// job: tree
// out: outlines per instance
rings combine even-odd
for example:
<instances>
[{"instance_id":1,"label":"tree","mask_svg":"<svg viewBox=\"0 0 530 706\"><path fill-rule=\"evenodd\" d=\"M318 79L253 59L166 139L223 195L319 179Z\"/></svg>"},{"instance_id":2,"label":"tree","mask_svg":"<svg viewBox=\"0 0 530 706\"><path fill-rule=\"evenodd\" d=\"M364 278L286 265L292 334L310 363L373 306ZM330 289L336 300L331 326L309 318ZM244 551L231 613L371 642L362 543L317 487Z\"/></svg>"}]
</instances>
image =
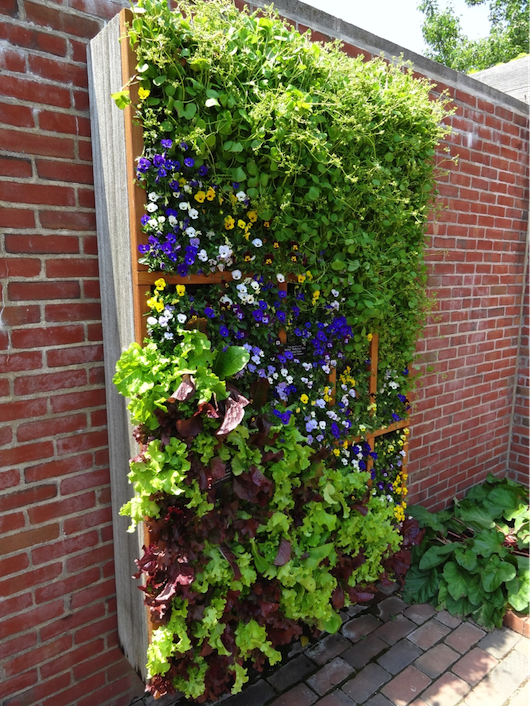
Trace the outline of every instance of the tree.
<instances>
[{"instance_id":1,"label":"tree","mask_svg":"<svg viewBox=\"0 0 530 706\"><path fill-rule=\"evenodd\" d=\"M471 7L488 3L489 7L490 33L488 37L476 40L469 39L463 32L459 19L450 3L446 9L439 9L438 0L422 0L419 6L420 11L426 16L422 28L422 34L428 46L426 56L453 69L466 72L482 70L498 64L507 62L529 52L529 0L465 0L466 4Z\"/></svg>"}]
</instances>

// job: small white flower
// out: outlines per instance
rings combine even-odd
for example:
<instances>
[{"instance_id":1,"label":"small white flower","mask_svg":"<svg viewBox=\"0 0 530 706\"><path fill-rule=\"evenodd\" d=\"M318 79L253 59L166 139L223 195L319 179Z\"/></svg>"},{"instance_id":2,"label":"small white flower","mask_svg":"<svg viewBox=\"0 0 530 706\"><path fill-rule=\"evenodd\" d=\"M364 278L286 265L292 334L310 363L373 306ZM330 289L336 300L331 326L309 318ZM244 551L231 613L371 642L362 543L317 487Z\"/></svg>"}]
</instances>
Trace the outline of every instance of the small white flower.
<instances>
[{"instance_id":1,"label":"small white flower","mask_svg":"<svg viewBox=\"0 0 530 706\"><path fill-rule=\"evenodd\" d=\"M287 377L288 373L288 370L284 368L282 368L281 371L280 371L283 377Z\"/></svg>"},{"instance_id":2,"label":"small white flower","mask_svg":"<svg viewBox=\"0 0 530 706\"><path fill-rule=\"evenodd\" d=\"M277 274L276 277L278 282L282 283L285 282L285 276L282 274Z\"/></svg>"},{"instance_id":3,"label":"small white flower","mask_svg":"<svg viewBox=\"0 0 530 706\"><path fill-rule=\"evenodd\" d=\"M225 264L221 263L218 263L217 268L218 270L222 272L225 268Z\"/></svg>"},{"instance_id":4,"label":"small white flower","mask_svg":"<svg viewBox=\"0 0 530 706\"><path fill-rule=\"evenodd\" d=\"M257 355L253 355L251 358L251 359L254 363L259 364L261 361L260 357Z\"/></svg>"},{"instance_id":5,"label":"small white flower","mask_svg":"<svg viewBox=\"0 0 530 706\"><path fill-rule=\"evenodd\" d=\"M233 304L233 300L229 297L226 295L224 295L220 300L220 302L226 304L231 305Z\"/></svg>"},{"instance_id":6,"label":"small white flower","mask_svg":"<svg viewBox=\"0 0 530 706\"><path fill-rule=\"evenodd\" d=\"M326 422L323 420L319 422L319 428L323 430L326 429Z\"/></svg>"},{"instance_id":7,"label":"small white flower","mask_svg":"<svg viewBox=\"0 0 530 706\"><path fill-rule=\"evenodd\" d=\"M154 192L150 192L148 195L148 197L150 201L155 201L155 202L162 197Z\"/></svg>"},{"instance_id":8,"label":"small white flower","mask_svg":"<svg viewBox=\"0 0 530 706\"><path fill-rule=\"evenodd\" d=\"M159 224L161 224L165 223L166 219L165 216L158 216L157 220Z\"/></svg>"},{"instance_id":9,"label":"small white flower","mask_svg":"<svg viewBox=\"0 0 530 706\"><path fill-rule=\"evenodd\" d=\"M174 338L174 334L171 332L165 332L164 334L164 338L170 340L171 340Z\"/></svg>"},{"instance_id":10,"label":"small white flower","mask_svg":"<svg viewBox=\"0 0 530 706\"><path fill-rule=\"evenodd\" d=\"M152 218L148 221L148 225L152 227L153 228L157 228L158 226L158 221L156 218Z\"/></svg>"},{"instance_id":11,"label":"small white flower","mask_svg":"<svg viewBox=\"0 0 530 706\"><path fill-rule=\"evenodd\" d=\"M339 292L335 289L332 289L331 291L332 295L336 298L339 296Z\"/></svg>"},{"instance_id":12,"label":"small white flower","mask_svg":"<svg viewBox=\"0 0 530 706\"><path fill-rule=\"evenodd\" d=\"M176 217L172 215L168 217L168 219L170 226L173 227L177 225L178 223L178 221Z\"/></svg>"},{"instance_id":13,"label":"small white flower","mask_svg":"<svg viewBox=\"0 0 530 706\"><path fill-rule=\"evenodd\" d=\"M206 234L206 238L207 237L210 239L214 237L215 236L215 232L213 230L209 230Z\"/></svg>"},{"instance_id":14,"label":"small white flower","mask_svg":"<svg viewBox=\"0 0 530 706\"><path fill-rule=\"evenodd\" d=\"M260 289L259 283L253 280L254 281L251 281L250 285L254 291L258 292Z\"/></svg>"},{"instance_id":15,"label":"small white flower","mask_svg":"<svg viewBox=\"0 0 530 706\"><path fill-rule=\"evenodd\" d=\"M260 238L256 238L252 240L252 245L253 245L258 248L263 246L263 242Z\"/></svg>"},{"instance_id":16,"label":"small white flower","mask_svg":"<svg viewBox=\"0 0 530 706\"><path fill-rule=\"evenodd\" d=\"M393 381L389 383L389 387L390 387L395 390L396 389L398 388L398 383L397 383Z\"/></svg>"},{"instance_id":17,"label":"small white flower","mask_svg":"<svg viewBox=\"0 0 530 706\"><path fill-rule=\"evenodd\" d=\"M240 191L236 193L236 198L239 200L237 201L243 202L246 198L246 194L244 191Z\"/></svg>"},{"instance_id":18,"label":"small white flower","mask_svg":"<svg viewBox=\"0 0 530 706\"><path fill-rule=\"evenodd\" d=\"M253 295L247 295L246 299L248 304L253 304L255 303L255 299Z\"/></svg>"},{"instance_id":19,"label":"small white flower","mask_svg":"<svg viewBox=\"0 0 530 706\"><path fill-rule=\"evenodd\" d=\"M183 186L183 190L187 193L191 193L192 192L192 188L188 185L190 184L186 184Z\"/></svg>"},{"instance_id":20,"label":"small white flower","mask_svg":"<svg viewBox=\"0 0 530 706\"><path fill-rule=\"evenodd\" d=\"M289 374L286 378L286 381L289 383L287 384L292 384L293 382L293 377L290 375Z\"/></svg>"},{"instance_id":21,"label":"small white flower","mask_svg":"<svg viewBox=\"0 0 530 706\"><path fill-rule=\"evenodd\" d=\"M190 227L186 228L185 233L187 235L191 238L195 236L196 234L196 230L192 226L188 226Z\"/></svg>"},{"instance_id":22,"label":"small white flower","mask_svg":"<svg viewBox=\"0 0 530 706\"><path fill-rule=\"evenodd\" d=\"M274 380L278 379L278 374L276 371L272 376Z\"/></svg>"},{"instance_id":23,"label":"small white flower","mask_svg":"<svg viewBox=\"0 0 530 706\"><path fill-rule=\"evenodd\" d=\"M182 210L187 210L190 208L190 204L188 202L184 202L184 201L179 203L179 208Z\"/></svg>"},{"instance_id":24,"label":"small white flower","mask_svg":"<svg viewBox=\"0 0 530 706\"><path fill-rule=\"evenodd\" d=\"M156 325L157 321L158 320L154 317L151 316L147 318L147 324L151 326Z\"/></svg>"},{"instance_id":25,"label":"small white flower","mask_svg":"<svg viewBox=\"0 0 530 706\"><path fill-rule=\"evenodd\" d=\"M153 213L158 210L158 207L156 203L151 202L146 205L146 210L151 213Z\"/></svg>"},{"instance_id":26,"label":"small white flower","mask_svg":"<svg viewBox=\"0 0 530 706\"><path fill-rule=\"evenodd\" d=\"M242 274L240 270L236 270L232 271L232 279L237 281L237 280L241 279ZM241 286L240 284L239 286ZM243 284L242 286L244 286Z\"/></svg>"},{"instance_id":27,"label":"small white flower","mask_svg":"<svg viewBox=\"0 0 530 706\"><path fill-rule=\"evenodd\" d=\"M182 314L183 313L177 315L177 319L180 324L184 324L187 320L187 319L186 315Z\"/></svg>"},{"instance_id":28,"label":"small white flower","mask_svg":"<svg viewBox=\"0 0 530 706\"><path fill-rule=\"evenodd\" d=\"M241 283L235 286L239 293L247 294L247 290L248 292L246 285L243 283Z\"/></svg>"},{"instance_id":29,"label":"small white flower","mask_svg":"<svg viewBox=\"0 0 530 706\"><path fill-rule=\"evenodd\" d=\"M232 253L230 247L226 245L221 245L223 246L219 246L219 257L224 259L229 257Z\"/></svg>"},{"instance_id":30,"label":"small white flower","mask_svg":"<svg viewBox=\"0 0 530 706\"><path fill-rule=\"evenodd\" d=\"M201 262L206 262L208 259L208 255L206 251L206 250L203 249L199 251L198 256L199 260L203 261Z\"/></svg>"},{"instance_id":31,"label":"small white flower","mask_svg":"<svg viewBox=\"0 0 530 706\"><path fill-rule=\"evenodd\" d=\"M190 218L195 219L197 219L199 215L198 211L196 209L192 208L190 209L189 210L189 214Z\"/></svg>"}]
</instances>

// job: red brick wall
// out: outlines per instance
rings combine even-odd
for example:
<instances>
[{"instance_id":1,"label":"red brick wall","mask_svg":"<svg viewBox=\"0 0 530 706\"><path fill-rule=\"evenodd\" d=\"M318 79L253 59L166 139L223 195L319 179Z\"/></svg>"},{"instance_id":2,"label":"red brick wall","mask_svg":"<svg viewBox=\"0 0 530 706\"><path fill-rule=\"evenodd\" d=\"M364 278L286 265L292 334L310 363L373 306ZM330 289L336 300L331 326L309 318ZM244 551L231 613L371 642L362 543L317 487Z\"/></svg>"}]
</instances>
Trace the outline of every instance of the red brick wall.
<instances>
[{"instance_id":1,"label":"red brick wall","mask_svg":"<svg viewBox=\"0 0 530 706\"><path fill-rule=\"evenodd\" d=\"M528 276L527 272L523 317L519 353L519 362L514 403L514 410L509 463L509 469L513 478L519 482L529 485L529 424L530 370L529 347L529 298L530 294Z\"/></svg>"},{"instance_id":2,"label":"red brick wall","mask_svg":"<svg viewBox=\"0 0 530 706\"><path fill-rule=\"evenodd\" d=\"M85 44L125 3L108 0L4 0L0 5L0 196L4 231L0 240L3 313L0 331L0 533L0 677L3 706L96 706L125 705L144 689L118 650L117 637L101 335ZM527 137L523 118L489 102L453 92L458 108L449 148L461 158L440 184L447 209L431 228L431 288L438 293L438 312L430 318L426 337L419 345L423 366L432 365L417 393L411 445L411 495L436 508L489 472L523 471L528 442L524 405L517 405L510 465L507 452L514 384L522 277ZM519 388L529 387L522 356ZM355 47L345 46L348 54L360 53Z\"/></svg>"},{"instance_id":3,"label":"red brick wall","mask_svg":"<svg viewBox=\"0 0 530 706\"><path fill-rule=\"evenodd\" d=\"M3 0L0 6L0 186L3 259L0 265L3 309L0 336L0 533L0 691L2 704L33 706L128 704L133 696L142 693L144 688L123 657L117 643L115 595L100 305L86 62L86 44L124 4L101 0L70 0L67 4Z\"/></svg>"}]
</instances>

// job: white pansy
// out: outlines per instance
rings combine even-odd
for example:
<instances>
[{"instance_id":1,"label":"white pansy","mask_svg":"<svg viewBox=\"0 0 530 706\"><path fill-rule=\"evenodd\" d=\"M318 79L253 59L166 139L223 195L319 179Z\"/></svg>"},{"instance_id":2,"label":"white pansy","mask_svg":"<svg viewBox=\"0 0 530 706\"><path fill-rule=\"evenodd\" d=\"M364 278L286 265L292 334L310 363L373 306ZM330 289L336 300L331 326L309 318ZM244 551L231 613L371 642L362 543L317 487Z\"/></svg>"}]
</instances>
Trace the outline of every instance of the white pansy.
<instances>
[{"instance_id":1,"label":"white pansy","mask_svg":"<svg viewBox=\"0 0 530 706\"><path fill-rule=\"evenodd\" d=\"M165 216L158 216L157 220L159 224L161 224L165 223L166 219Z\"/></svg>"},{"instance_id":2,"label":"white pansy","mask_svg":"<svg viewBox=\"0 0 530 706\"><path fill-rule=\"evenodd\" d=\"M332 289L331 292L332 294L335 298L339 296L339 292L335 289Z\"/></svg>"},{"instance_id":3,"label":"white pansy","mask_svg":"<svg viewBox=\"0 0 530 706\"><path fill-rule=\"evenodd\" d=\"M222 263L218 263L217 268L219 271L223 272L225 268L225 265Z\"/></svg>"},{"instance_id":4,"label":"white pansy","mask_svg":"<svg viewBox=\"0 0 530 706\"><path fill-rule=\"evenodd\" d=\"M243 202L246 198L246 194L244 191L240 191L236 193L236 198L239 200L237 201Z\"/></svg>"},{"instance_id":5,"label":"white pansy","mask_svg":"<svg viewBox=\"0 0 530 706\"><path fill-rule=\"evenodd\" d=\"M236 285L236 290L237 288L238 292L246 294L248 290L247 289L246 285L243 283L239 283L241 284Z\"/></svg>"},{"instance_id":6,"label":"white pansy","mask_svg":"<svg viewBox=\"0 0 530 706\"><path fill-rule=\"evenodd\" d=\"M241 279L242 274L240 270L234 270L232 273L232 279L237 281L237 280Z\"/></svg>"},{"instance_id":7,"label":"white pansy","mask_svg":"<svg viewBox=\"0 0 530 706\"><path fill-rule=\"evenodd\" d=\"M288 373L288 370L284 368L282 368L281 371L280 371L283 377L287 377Z\"/></svg>"},{"instance_id":8,"label":"white pansy","mask_svg":"<svg viewBox=\"0 0 530 706\"><path fill-rule=\"evenodd\" d=\"M208 260L208 256L206 250L203 249L199 251L198 256L199 260L203 261L201 262L205 262Z\"/></svg>"},{"instance_id":9,"label":"white pansy","mask_svg":"<svg viewBox=\"0 0 530 706\"><path fill-rule=\"evenodd\" d=\"M190 218L195 219L197 219L199 215L199 213L196 209L192 208L190 209L189 210L189 214Z\"/></svg>"},{"instance_id":10,"label":"white pansy","mask_svg":"<svg viewBox=\"0 0 530 706\"><path fill-rule=\"evenodd\" d=\"M154 317L151 316L147 318L147 324L151 326L156 325L157 323L157 319Z\"/></svg>"},{"instance_id":11,"label":"white pansy","mask_svg":"<svg viewBox=\"0 0 530 706\"><path fill-rule=\"evenodd\" d=\"M260 289L259 283L253 280L254 281L251 281L250 285L254 291L258 292Z\"/></svg>"},{"instance_id":12,"label":"white pansy","mask_svg":"<svg viewBox=\"0 0 530 706\"><path fill-rule=\"evenodd\" d=\"M164 338L170 340L171 340L174 338L174 334L171 332L165 332L164 334Z\"/></svg>"},{"instance_id":13,"label":"white pansy","mask_svg":"<svg viewBox=\"0 0 530 706\"><path fill-rule=\"evenodd\" d=\"M253 295L247 295L247 303L252 304L256 303L255 302L255 299Z\"/></svg>"},{"instance_id":14,"label":"white pansy","mask_svg":"<svg viewBox=\"0 0 530 706\"><path fill-rule=\"evenodd\" d=\"M196 233L196 229L191 226L189 226L189 227L185 229L185 234L189 236L190 238L195 237Z\"/></svg>"},{"instance_id":15,"label":"white pansy","mask_svg":"<svg viewBox=\"0 0 530 706\"><path fill-rule=\"evenodd\" d=\"M323 430L326 429L326 422L324 421L320 421L318 427Z\"/></svg>"},{"instance_id":16,"label":"white pansy","mask_svg":"<svg viewBox=\"0 0 530 706\"><path fill-rule=\"evenodd\" d=\"M179 203L179 208L182 210L187 210L190 208L190 204L187 202L183 201Z\"/></svg>"},{"instance_id":17,"label":"white pansy","mask_svg":"<svg viewBox=\"0 0 530 706\"><path fill-rule=\"evenodd\" d=\"M157 201L157 200L162 197L160 195L155 193L156 192L150 192L148 195L148 197L150 201Z\"/></svg>"},{"instance_id":18,"label":"white pansy","mask_svg":"<svg viewBox=\"0 0 530 706\"><path fill-rule=\"evenodd\" d=\"M262 247L263 243L263 242L260 238L256 238L252 240L252 245L257 248Z\"/></svg>"},{"instance_id":19,"label":"white pansy","mask_svg":"<svg viewBox=\"0 0 530 706\"><path fill-rule=\"evenodd\" d=\"M151 213L153 213L158 210L158 207L156 203L151 202L146 205L146 210Z\"/></svg>"},{"instance_id":20,"label":"white pansy","mask_svg":"<svg viewBox=\"0 0 530 706\"><path fill-rule=\"evenodd\" d=\"M287 380L288 384L292 384L293 382L293 377L289 375L286 378L286 382Z\"/></svg>"},{"instance_id":21,"label":"white pansy","mask_svg":"<svg viewBox=\"0 0 530 706\"><path fill-rule=\"evenodd\" d=\"M233 300L229 297L226 295L224 295L220 300L220 302L226 304L231 305L233 304Z\"/></svg>"},{"instance_id":22,"label":"white pansy","mask_svg":"<svg viewBox=\"0 0 530 706\"><path fill-rule=\"evenodd\" d=\"M182 314L178 314L177 317L177 319L180 324L184 324L187 320L187 319L186 315Z\"/></svg>"},{"instance_id":23,"label":"white pansy","mask_svg":"<svg viewBox=\"0 0 530 706\"><path fill-rule=\"evenodd\" d=\"M148 225L152 227L153 228L157 228L158 226L158 220L155 218L153 218L148 221Z\"/></svg>"},{"instance_id":24,"label":"white pansy","mask_svg":"<svg viewBox=\"0 0 530 706\"><path fill-rule=\"evenodd\" d=\"M173 227L177 225L178 223L178 221L176 217L172 215L168 217L168 219L170 226Z\"/></svg>"},{"instance_id":25,"label":"white pansy","mask_svg":"<svg viewBox=\"0 0 530 706\"><path fill-rule=\"evenodd\" d=\"M397 383L393 381L391 382L389 382L389 387L390 387L395 390L396 389L398 388L398 383Z\"/></svg>"},{"instance_id":26,"label":"white pansy","mask_svg":"<svg viewBox=\"0 0 530 706\"><path fill-rule=\"evenodd\" d=\"M276 277L278 282L282 283L285 282L285 276L282 274L277 274Z\"/></svg>"},{"instance_id":27,"label":"white pansy","mask_svg":"<svg viewBox=\"0 0 530 706\"><path fill-rule=\"evenodd\" d=\"M229 246L225 245L221 245L220 247L219 245L219 257L223 258L224 259L229 257L233 253L232 252Z\"/></svg>"},{"instance_id":28,"label":"white pansy","mask_svg":"<svg viewBox=\"0 0 530 706\"><path fill-rule=\"evenodd\" d=\"M183 190L187 193L191 193L192 191L191 185L190 187L189 184L185 184L183 187Z\"/></svg>"}]
</instances>

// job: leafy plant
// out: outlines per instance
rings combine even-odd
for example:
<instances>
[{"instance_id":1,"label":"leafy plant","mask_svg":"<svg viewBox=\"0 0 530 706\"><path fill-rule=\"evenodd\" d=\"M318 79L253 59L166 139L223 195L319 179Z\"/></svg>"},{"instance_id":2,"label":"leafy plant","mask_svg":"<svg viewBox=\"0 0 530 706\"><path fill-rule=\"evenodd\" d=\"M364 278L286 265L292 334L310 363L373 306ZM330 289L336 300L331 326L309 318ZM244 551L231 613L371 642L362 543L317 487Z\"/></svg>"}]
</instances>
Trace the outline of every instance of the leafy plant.
<instances>
[{"instance_id":1,"label":"leafy plant","mask_svg":"<svg viewBox=\"0 0 530 706\"><path fill-rule=\"evenodd\" d=\"M490 474L484 484L472 488L463 500L454 502L454 508L433 514L421 506L408 508L410 513L426 531L423 541L412 553L412 566L407 576L403 598L409 602L429 602L440 608L447 608L452 615L471 616L478 622L489 628L501 625L504 614L508 606L528 614L529 608L529 525L528 490L508 479L499 479Z\"/></svg>"}]
</instances>

